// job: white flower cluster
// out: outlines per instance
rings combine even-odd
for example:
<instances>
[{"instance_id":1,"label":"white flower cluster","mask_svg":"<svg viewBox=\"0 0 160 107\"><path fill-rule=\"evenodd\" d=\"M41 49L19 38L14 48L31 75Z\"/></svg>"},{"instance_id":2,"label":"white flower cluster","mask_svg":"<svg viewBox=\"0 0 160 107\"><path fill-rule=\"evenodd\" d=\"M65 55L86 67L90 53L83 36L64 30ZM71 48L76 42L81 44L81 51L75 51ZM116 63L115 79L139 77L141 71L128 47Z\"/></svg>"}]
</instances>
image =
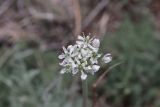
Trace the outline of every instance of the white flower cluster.
<instances>
[{"instance_id":1,"label":"white flower cluster","mask_svg":"<svg viewBox=\"0 0 160 107\"><path fill-rule=\"evenodd\" d=\"M103 55L98 53L100 45L100 43L99 39L94 38L90 38L89 36L84 37L80 36L78 36L78 40L77 40L75 45L69 45L67 48L63 47L64 54L63 52L60 56L59 54L59 59L63 59L63 61L59 64L64 67L61 71L61 74L68 73L72 73L74 75L78 73L81 73L81 79L84 80L87 78L87 74L93 74L99 70L100 66L98 64L98 59ZM107 53L109 54L104 55L102 59L103 62L108 63L112 60L111 54Z\"/></svg>"}]
</instances>

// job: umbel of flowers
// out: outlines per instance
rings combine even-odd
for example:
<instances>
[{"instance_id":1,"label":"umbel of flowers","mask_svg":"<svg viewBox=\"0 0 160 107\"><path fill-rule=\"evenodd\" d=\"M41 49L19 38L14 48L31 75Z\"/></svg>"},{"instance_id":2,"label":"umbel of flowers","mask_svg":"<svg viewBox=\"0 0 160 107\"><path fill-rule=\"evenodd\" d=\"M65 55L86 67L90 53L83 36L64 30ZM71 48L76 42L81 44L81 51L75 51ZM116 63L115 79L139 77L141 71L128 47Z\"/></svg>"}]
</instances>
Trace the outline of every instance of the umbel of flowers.
<instances>
[{"instance_id":1,"label":"umbel of flowers","mask_svg":"<svg viewBox=\"0 0 160 107\"><path fill-rule=\"evenodd\" d=\"M60 72L61 74L68 73L73 73L71 74L75 75L79 73L81 74L81 79L84 80L86 79L88 74L90 74L94 75L100 68L100 66L98 64L99 59L101 58L101 60L105 63L109 63L112 59L111 55L112 54L108 53L103 56L101 55L103 54L99 53L100 42L99 39L95 38L90 38L90 36L78 36L78 40L76 41L75 45L69 45L67 48L63 47L64 54L63 52L60 56L59 54L59 59L63 60L62 61L60 64L63 68Z\"/></svg>"}]
</instances>

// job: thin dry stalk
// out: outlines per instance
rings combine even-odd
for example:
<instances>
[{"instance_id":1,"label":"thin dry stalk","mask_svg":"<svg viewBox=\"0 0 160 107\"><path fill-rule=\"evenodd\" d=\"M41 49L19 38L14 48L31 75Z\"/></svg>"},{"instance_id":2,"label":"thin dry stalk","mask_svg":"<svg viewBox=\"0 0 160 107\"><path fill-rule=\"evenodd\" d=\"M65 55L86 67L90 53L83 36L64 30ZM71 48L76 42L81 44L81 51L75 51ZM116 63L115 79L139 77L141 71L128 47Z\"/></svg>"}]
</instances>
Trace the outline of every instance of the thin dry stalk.
<instances>
[{"instance_id":1,"label":"thin dry stalk","mask_svg":"<svg viewBox=\"0 0 160 107\"><path fill-rule=\"evenodd\" d=\"M83 106L81 107L87 107L87 97L88 93L87 90L88 92L87 80L83 81L82 80L82 84L83 94Z\"/></svg>"},{"instance_id":2,"label":"thin dry stalk","mask_svg":"<svg viewBox=\"0 0 160 107\"><path fill-rule=\"evenodd\" d=\"M93 95L92 102L92 107L96 107L97 97L96 96L96 92L97 88L100 84L100 82L101 84L106 75L109 71L122 63L121 61L120 63L118 63L108 68L109 69L105 71L96 81L92 86Z\"/></svg>"},{"instance_id":3,"label":"thin dry stalk","mask_svg":"<svg viewBox=\"0 0 160 107\"><path fill-rule=\"evenodd\" d=\"M73 0L73 7L75 18L75 33L74 33L76 37L81 31L81 12L80 7L79 0Z\"/></svg>"},{"instance_id":4,"label":"thin dry stalk","mask_svg":"<svg viewBox=\"0 0 160 107\"><path fill-rule=\"evenodd\" d=\"M82 28L84 29L90 25L90 24L95 18L102 10L107 4L108 4L109 0L102 0L90 13L86 18L83 23Z\"/></svg>"}]
</instances>

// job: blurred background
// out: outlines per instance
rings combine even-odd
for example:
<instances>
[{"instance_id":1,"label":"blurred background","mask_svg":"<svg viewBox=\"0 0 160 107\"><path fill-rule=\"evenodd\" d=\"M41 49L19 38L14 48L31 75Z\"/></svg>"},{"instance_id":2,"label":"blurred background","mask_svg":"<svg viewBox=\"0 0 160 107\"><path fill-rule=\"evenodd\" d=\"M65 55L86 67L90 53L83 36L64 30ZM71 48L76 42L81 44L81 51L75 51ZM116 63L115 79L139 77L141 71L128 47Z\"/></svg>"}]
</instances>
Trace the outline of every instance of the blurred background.
<instances>
[{"instance_id":1,"label":"blurred background","mask_svg":"<svg viewBox=\"0 0 160 107\"><path fill-rule=\"evenodd\" d=\"M101 50L103 53L110 52L113 57L113 61L105 67L108 67L122 61L123 63L111 70L107 76L100 85L97 90L97 107L160 107L160 28L160 0L0 0L0 107L82 107L82 98L81 81L76 79L69 74L63 75L59 74L60 69L58 55L62 52L61 48L70 44L74 44L77 35L83 32L86 34L91 33L90 35L101 39ZM92 94L91 85L103 71L99 71L96 75L89 77L88 81L89 87L89 98L88 96L89 103L91 106Z\"/></svg>"}]
</instances>

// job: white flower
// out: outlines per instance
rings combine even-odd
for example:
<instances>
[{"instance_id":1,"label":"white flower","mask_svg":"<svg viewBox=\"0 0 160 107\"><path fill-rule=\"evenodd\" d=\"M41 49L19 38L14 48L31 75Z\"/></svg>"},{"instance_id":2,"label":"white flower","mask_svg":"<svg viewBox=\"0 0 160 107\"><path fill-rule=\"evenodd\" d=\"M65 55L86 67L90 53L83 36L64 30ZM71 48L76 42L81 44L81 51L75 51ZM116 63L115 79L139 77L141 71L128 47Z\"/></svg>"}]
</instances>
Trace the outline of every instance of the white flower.
<instances>
[{"instance_id":1,"label":"white flower","mask_svg":"<svg viewBox=\"0 0 160 107\"><path fill-rule=\"evenodd\" d=\"M81 79L84 80L86 79L88 74L95 74L100 68L100 66L98 64L98 60L102 55L103 54L99 54L98 50L99 52L100 43L99 39L94 38L90 38L89 36L84 37L80 36L78 36L78 40L77 40L75 45L69 45L67 48L63 47L63 51L65 52L58 56L59 59L63 61L60 63L59 63L63 68L60 72L61 74L68 73L73 73L71 74L75 75L80 73L81 75ZM112 59L110 54L106 54L103 58L103 61L106 63L110 62L111 60Z\"/></svg>"},{"instance_id":2,"label":"white flower","mask_svg":"<svg viewBox=\"0 0 160 107\"><path fill-rule=\"evenodd\" d=\"M101 56L101 54L99 54L93 53L93 55L90 59L90 60L92 64L97 64L98 62L98 60Z\"/></svg>"},{"instance_id":3,"label":"white flower","mask_svg":"<svg viewBox=\"0 0 160 107\"><path fill-rule=\"evenodd\" d=\"M92 67L90 66L88 66L83 69L87 72L90 72L92 69Z\"/></svg>"},{"instance_id":4,"label":"white flower","mask_svg":"<svg viewBox=\"0 0 160 107\"><path fill-rule=\"evenodd\" d=\"M112 59L111 54L107 53L109 54L104 55L104 58L103 56L102 61L104 61L104 63L109 63Z\"/></svg>"},{"instance_id":5,"label":"white flower","mask_svg":"<svg viewBox=\"0 0 160 107\"><path fill-rule=\"evenodd\" d=\"M69 58L70 58L72 53L73 52L72 47L70 44L67 49L63 46L62 48L63 48L64 53L63 53L57 57L60 59Z\"/></svg>"},{"instance_id":6,"label":"white flower","mask_svg":"<svg viewBox=\"0 0 160 107\"><path fill-rule=\"evenodd\" d=\"M64 56L66 55L62 54L57 57L60 59L62 59L66 57Z\"/></svg>"},{"instance_id":7,"label":"white flower","mask_svg":"<svg viewBox=\"0 0 160 107\"><path fill-rule=\"evenodd\" d=\"M78 73L78 69L79 68L75 67L73 68L72 69L72 74L74 75Z\"/></svg>"},{"instance_id":8,"label":"white flower","mask_svg":"<svg viewBox=\"0 0 160 107\"><path fill-rule=\"evenodd\" d=\"M83 57L87 56L88 52L89 54L88 50L82 49L81 48L81 53Z\"/></svg>"},{"instance_id":9,"label":"white flower","mask_svg":"<svg viewBox=\"0 0 160 107\"><path fill-rule=\"evenodd\" d=\"M78 35L78 39L84 41L86 39L80 35Z\"/></svg>"},{"instance_id":10,"label":"white flower","mask_svg":"<svg viewBox=\"0 0 160 107\"><path fill-rule=\"evenodd\" d=\"M99 49L100 48L96 48L89 44L88 45L89 49L92 51L97 53Z\"/></svg>"},{"instance_id":11,"label":"white flower","mask_svg":"<svg viewBox=\"0 0 160 107\"><path fill-rule=\"evenodd\" d=\"M96 72L100 69L100 66L98 65L93 65L92 67L92 71L91 69L90 72L93 76L95 73Z\"/></svg>"},{"instance_id":12,"label":"white flower","mask_svg":"<svg viewBox=\"0 0 160 107\"><path fill-rule=\"evenodd\" d=\"M93 47L98 48L99 48L100 44L100 43L99 39L94 39L92 42Z\"/></svg>"},{"instance_id":13,"label":"white flower","mask_svg":"<svg viewBox=\"0 0 160 107\"><path fill-rule=\"evenodd\" d=\"M87 74L85 74L82 70L81 73L81 79L84 80L87 78Z\"/></svg>"},{"instance_id":14,"label":"white flower","mask_svg":"<svg viewBox=\"0 0 160 107\"><path fill-rule=\"evenodd\" d=\"M63 74L67 71L64 69L63 69L59 72L62 74Z\"/></svg>"},{"instance_id":15,"label":"white flower","mask_svg":"<svg viewBox=\"0 0 160 107\"><path fill-rule=\"evenodd\" d=\"M97 72L100 68L100 66L98 65L93 65L92 68L94 72Z\"/></svg>"}]
</instances>

